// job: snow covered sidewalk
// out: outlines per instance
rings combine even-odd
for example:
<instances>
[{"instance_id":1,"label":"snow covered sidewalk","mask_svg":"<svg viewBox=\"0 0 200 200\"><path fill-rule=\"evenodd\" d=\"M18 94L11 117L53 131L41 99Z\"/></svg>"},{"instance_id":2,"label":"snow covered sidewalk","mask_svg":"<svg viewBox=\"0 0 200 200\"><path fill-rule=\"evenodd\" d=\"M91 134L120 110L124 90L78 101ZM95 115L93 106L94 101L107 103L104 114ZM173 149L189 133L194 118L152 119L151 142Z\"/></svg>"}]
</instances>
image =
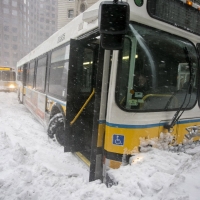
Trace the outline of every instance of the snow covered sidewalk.
<instances>
[{"instance_id":1,"label":"snow covered sidewalk","mask_svg":"<svg viewBox=\"0 0 200 200\"><path fill-rule=\"evenodd\" d=\"M0 95L0 200L95 200L154 200L200 200L200 147L193 150L193 155L182 153L175 153L154 149L146 153L142 153L135 156L131 165L123 166L117 170L111 170L111 174L117 179L119 185L108 188L98 180L90 183L88 181L88 170L86 166L70 153L65 153L62 147L48 138L44 127L37 122L29 111L22 105L18 104L16 94L14 93L5 93L1 92Z\"/></svg>"}]
</instances>

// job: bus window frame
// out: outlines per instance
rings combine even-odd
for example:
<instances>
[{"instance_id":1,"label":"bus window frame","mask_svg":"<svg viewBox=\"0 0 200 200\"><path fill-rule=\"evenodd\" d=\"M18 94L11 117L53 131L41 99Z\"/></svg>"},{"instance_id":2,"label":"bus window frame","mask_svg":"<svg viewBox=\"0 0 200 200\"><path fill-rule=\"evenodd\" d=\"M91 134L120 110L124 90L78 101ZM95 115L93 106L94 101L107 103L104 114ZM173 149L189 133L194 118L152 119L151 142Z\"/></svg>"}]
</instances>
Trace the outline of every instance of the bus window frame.
<instances>
[{"instance_id":1,"label":"bus window frame","mask_svg":"<svg viewBox=\"0 0 200 200\"><path fill-rule=\"evenodd\" d=\"M36 59L31 60L28 64L27 69L28 73L26 75L26 85L27 87L31 87L31 89L34 89L35 87L35 73L36 69L35 71L36 67ZM33 62L34 64L33 68L34 70L33 72L33 76L32 87L29 80L30 76L29 70L30 72L30 67Z\"/></svg>"},{"instance_id":2,"label":"bus window frame","mask_svg":"<svg viewBox=\"0 0 200 200\"><path fill-rule=\"evenodd\" d=\"M66 101L66 98L62 97L58 95L52 94L54 93L49 92L50 79L50 75L51 65L59 62L68 62L69 64L69 58L65 60L58 61L53 63L51 63L52 57L53 52L58 50L64 47L65 47L69 46L69 49L70 49L70 43L69 41L55 48L49 52L48 57L47 63L46 78L46 88L45 90L47 95L49 95L60 100L65 101ZM69 51L69 55L70 55L70 51ZM66 84L66 88L67 90L67 86ZM67 78L68 80L68 77Z\"/></svg>"},{"instance_id":3,"label":"bus window frame","mask_svg":"<svg viewBox=\"0 0 200 200\"><path fill-rule=\"evenodd\" d=\"M47 81L47 75L48 61L48 57L49 57L48 53L46 53L38 57L36 62L37 62L36 66L35 71L35 90L40 92L45 93L46 89ZM37 78L38 68L38 64L39 62L38 61L41 59L45 58L46 56L46 65L45 72L44 83L43 87L44 89L43 90L39 89L38 90L36 86L37 84Z\"/></svg>"}]
</instances>

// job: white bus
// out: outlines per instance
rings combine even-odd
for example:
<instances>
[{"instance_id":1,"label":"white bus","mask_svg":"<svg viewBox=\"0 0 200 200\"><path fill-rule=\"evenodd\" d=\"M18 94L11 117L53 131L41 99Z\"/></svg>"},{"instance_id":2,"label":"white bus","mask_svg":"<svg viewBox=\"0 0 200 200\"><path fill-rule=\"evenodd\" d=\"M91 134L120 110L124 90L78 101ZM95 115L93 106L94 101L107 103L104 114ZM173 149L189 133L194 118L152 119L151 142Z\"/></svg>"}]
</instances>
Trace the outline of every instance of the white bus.
<instances>
[{"instance_id":1,"label":"white bus","mask_svg":"<svg viewBox=\"0 0 200 200\"><path fill-rule=\"evenodd\" d=\"M100 1L78 16L32 51L17 63L19 82L21 86L18 92L19 101L29 108L39 121L47 127L49 137L55 137L60 144L64 146L64 152L73 152L83 160L90 168L90 181L100 178L109 181L109 168L118 168L122 162L129 163L129 157L140 151L150 149L157 142L164 138L167 144L165 148L177 151L184 151L185 145L198 145L200 137L199 131L200 121L200 101L198 80L199 62L199 54L198 50L200 39L200 1L178 0L129 0L126 2L103 2L99 9ZM130 13L127 9L130 5ZM185 84L180 81L187 81Z\"/></svg>"}]
</instances>

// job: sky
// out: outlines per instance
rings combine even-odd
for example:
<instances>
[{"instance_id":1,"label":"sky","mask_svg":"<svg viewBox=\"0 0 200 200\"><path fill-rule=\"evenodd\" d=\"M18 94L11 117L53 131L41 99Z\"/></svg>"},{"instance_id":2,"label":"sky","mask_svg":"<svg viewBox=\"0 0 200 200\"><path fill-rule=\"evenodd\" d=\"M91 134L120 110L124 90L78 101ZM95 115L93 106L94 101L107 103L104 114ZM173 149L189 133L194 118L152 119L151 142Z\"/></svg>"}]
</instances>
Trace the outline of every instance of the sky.
<instances>
[{"instance_id":1,"label":"sky","mask_svg":"<svg viewBox=\"0 0 200 200\"><path fill-rule=\"evenodd\" d=\"M122 166L118 169L113 169L109 170L110 177L113 177L118 184L108 188L99 180L92 182L88 182L88 168L71 153L64 153L63 148L53 140L48 138L45 128L37 121L24 105L17 102L17 93L10 93L0 92L0 200L130 200L200 200L200 142L195 145L192 149L186 149L186 152L171 152L154 148L150 149L149 151L137 154L131 158L131 163L126 166Z\"/></svg>"}]
</instances>

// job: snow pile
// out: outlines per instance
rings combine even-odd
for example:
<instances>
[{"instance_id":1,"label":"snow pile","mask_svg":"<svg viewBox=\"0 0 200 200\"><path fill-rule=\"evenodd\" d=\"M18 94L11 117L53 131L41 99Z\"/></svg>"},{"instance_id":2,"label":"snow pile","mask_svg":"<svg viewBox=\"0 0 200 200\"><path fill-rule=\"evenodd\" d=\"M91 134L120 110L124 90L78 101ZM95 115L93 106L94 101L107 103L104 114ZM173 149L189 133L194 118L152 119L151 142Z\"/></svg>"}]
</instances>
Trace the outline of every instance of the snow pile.
<instances>
[{"instance_id":1,"label":"snow pile","mask_svg":"<svg viewBox=\"0 0 200 200\"><path fill-rule=\"evenodd\" d=\"M179 145L173 144L174 136L170 133L165 133L161 132L159 138L158 137L149 139L144 138L140 138L140 152L146 152L152 149L152 147L157 148L161 150L166 150L176 152L187 152L187 154L190 150L188 149L192 149L196 147L200 147L200 140L198 141L193 141L193 138L189 139L187 139L187 138L183 140L183 144L177 144ZM136 152L135 151L131 151L133 152L132 155Z\"/></svg>"},{"instance_id":2,"label":"snow pile","mask_svg":"<svg viewBox=\"0 0 200 200\"><path fill-rule=\"evenodd\" d=\"M91 200L165 200L200 200L200 148L196 147L192 150L192 155L181 152L172 152L152 148L147 152L136 154L131 159L131 165L123 166L116 170L113 169L109 171L110 175L114 177L119 184L108 188L98 180L94 182L88 182L88 168L70 153L64 153L63 147L60 146L47 137L46 130L40 125L23 105L19 105L15 93L0 93L0 200Z\"/></svg>"},{"instance_id":3,"label":"snow pile","mask_svg":"<svg viewBox=\"0 0 200 200\"><path fill-rule=\"evenodd\" d=\"M122 166L117 170L110 170L111 176L115 177L115 181L119 183L117 187L126 192L131 196L135 197L135 199L142 199L165 200L179 199L198 200L200 195L200 153L197 153L193 156L183 153L175 153L164 151L158 149L152 148L153 149L145 153L139 153L132 157L131 158L131 164L127 166Z\"/></svg>"}]
</instances>

